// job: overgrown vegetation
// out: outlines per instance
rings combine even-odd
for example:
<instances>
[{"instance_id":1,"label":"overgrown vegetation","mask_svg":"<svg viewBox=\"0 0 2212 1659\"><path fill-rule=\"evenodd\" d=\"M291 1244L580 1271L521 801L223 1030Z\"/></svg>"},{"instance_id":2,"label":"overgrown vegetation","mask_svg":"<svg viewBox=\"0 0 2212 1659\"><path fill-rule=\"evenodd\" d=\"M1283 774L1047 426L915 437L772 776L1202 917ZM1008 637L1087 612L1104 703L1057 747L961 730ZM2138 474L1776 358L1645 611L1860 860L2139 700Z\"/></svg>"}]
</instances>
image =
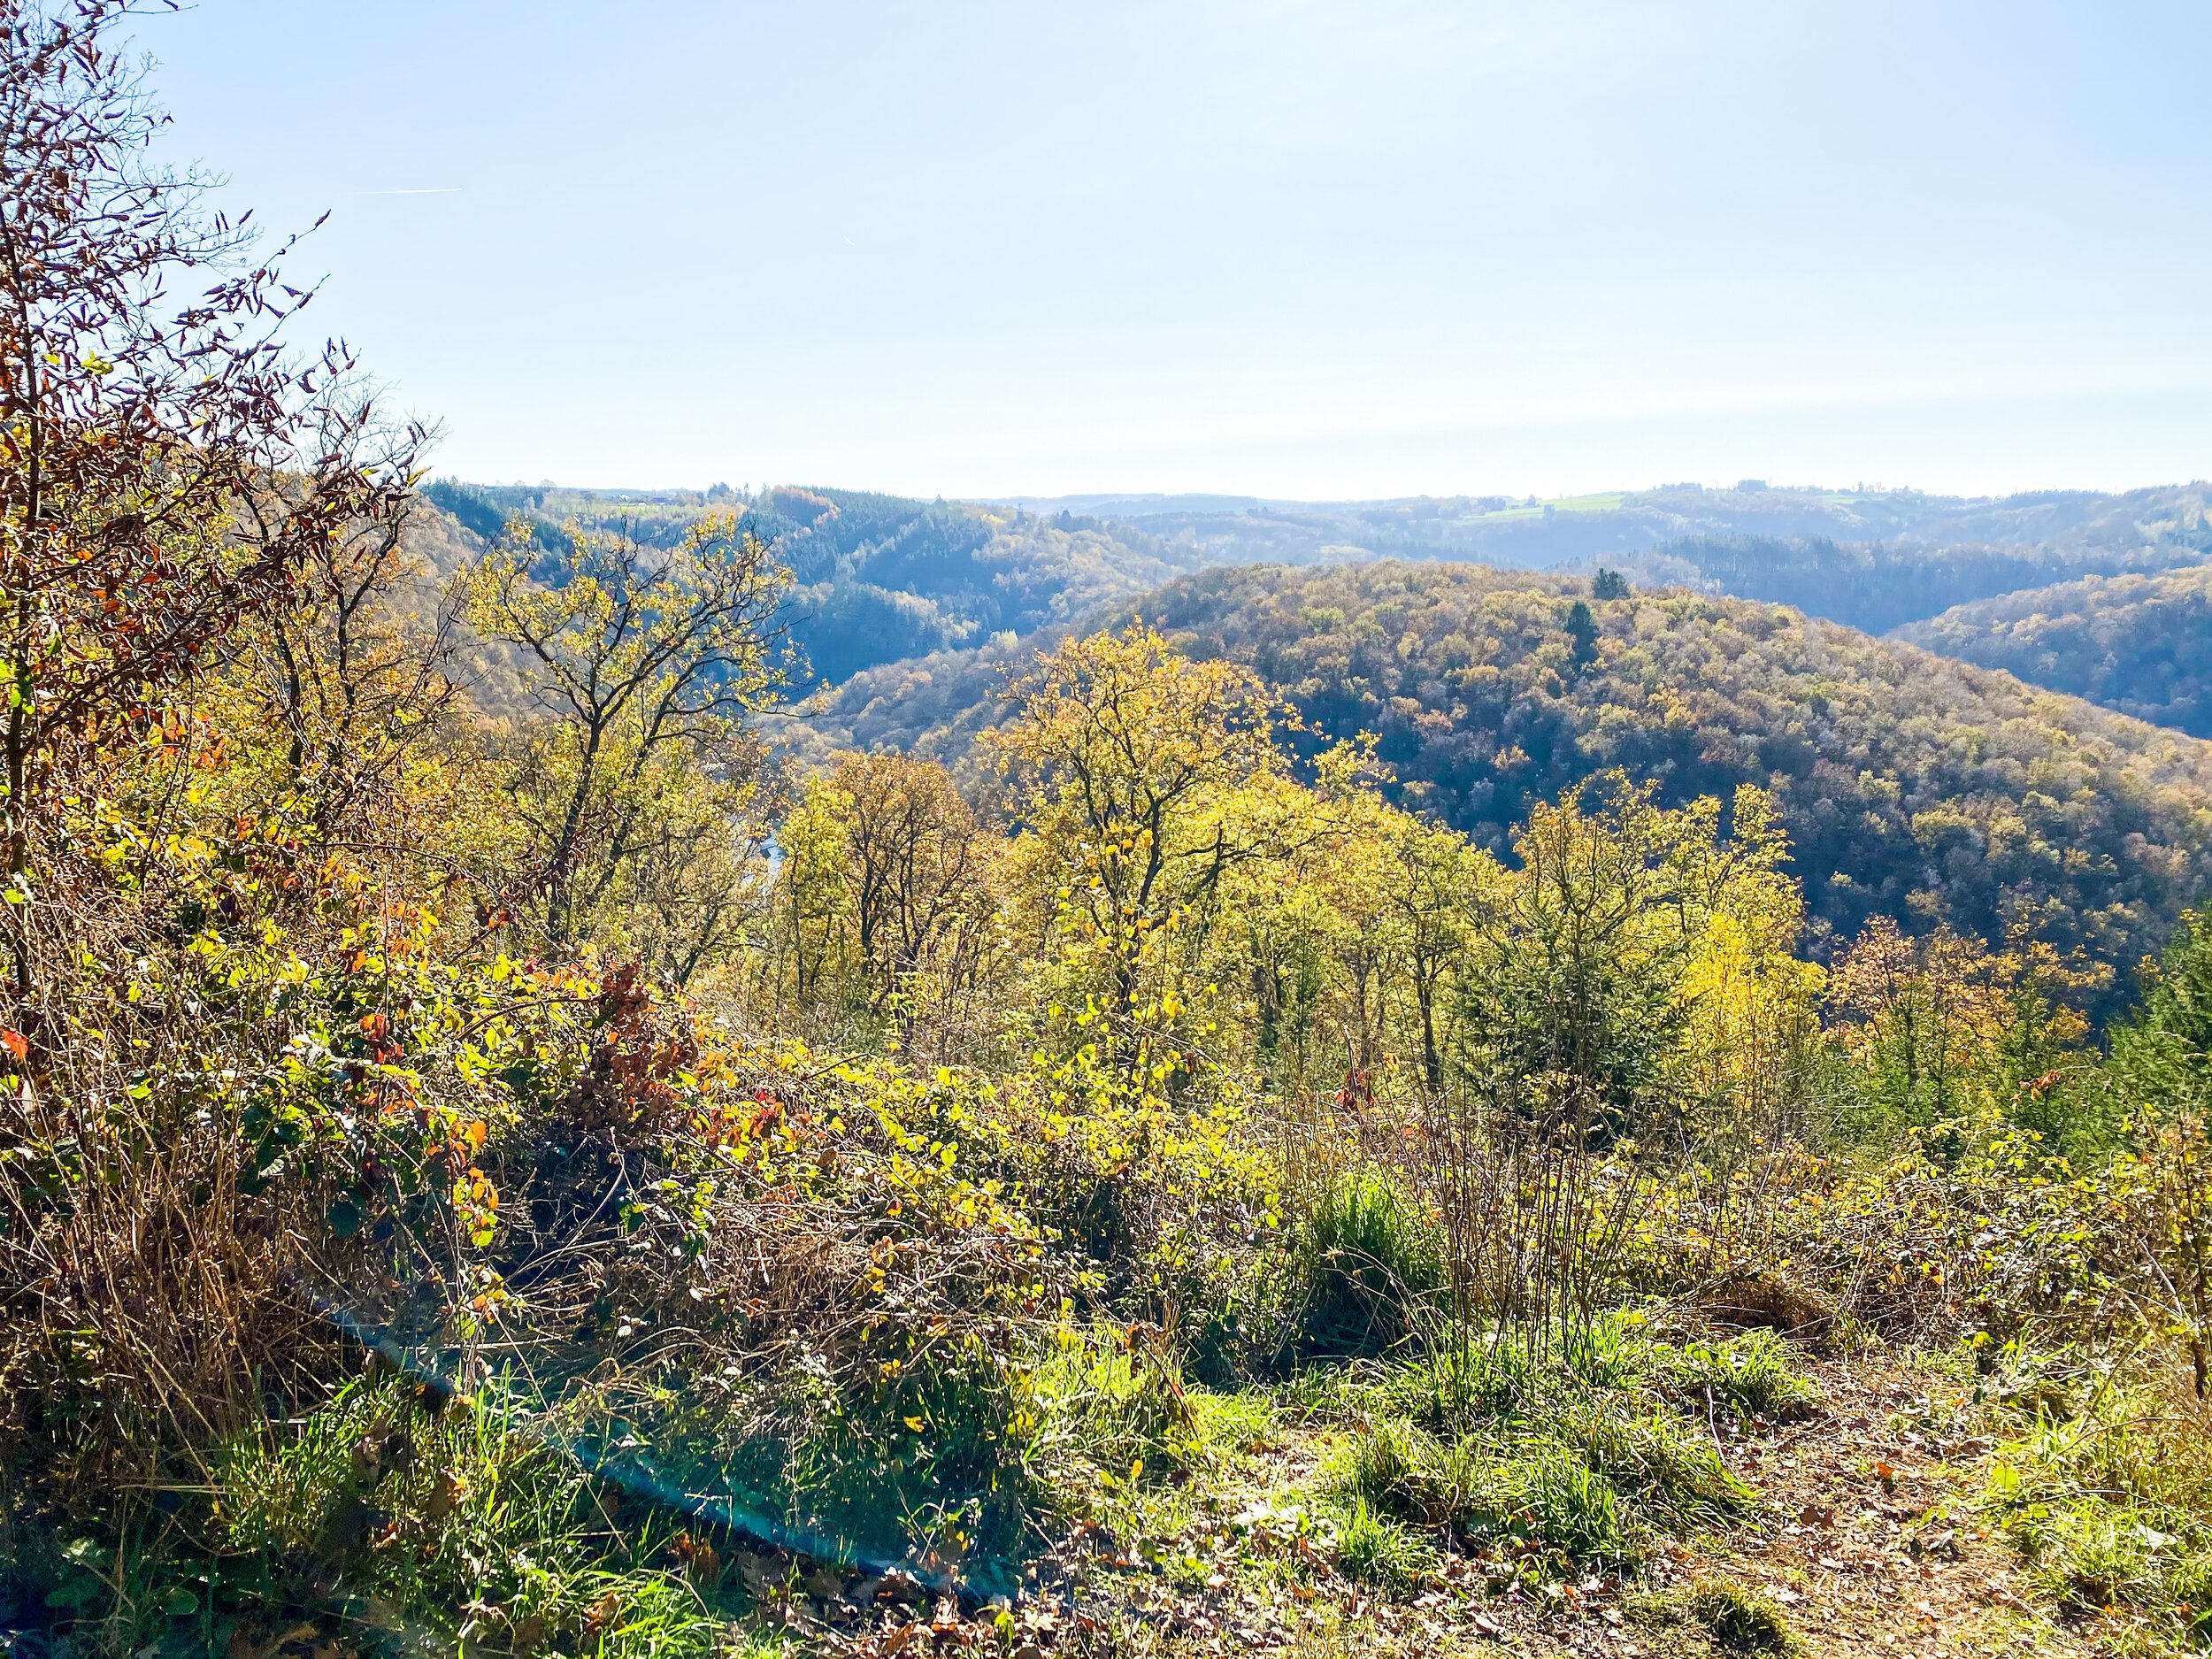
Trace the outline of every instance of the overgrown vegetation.
<instances>
[{"instance_id":1,"label":"overgrown vegetation","mask_svg":"<svg viewBox=\"0 0 2212 1659\"><path fill-rule=\"evenodd\" d=\"M12 647L0 1034L0 1482L11 1644L71 1653L718 1653L769 1642L1008 1652L1213 1640L1231 1617L1317 1642L1407 1608L1543 1629L1633 1583L1724 1651L1786 1651L1783 1603L1684 1563L1783 1527L1750 1455L1815 1417L1869 1356L1973 1376L1972 1432L1994 1444L1982 1500L2059 1616L2143 1643L2200 1641L2211 1511L2203 1455L2212 1303L2212 918L2184 912L2185 793L2087 729L2078 769L2031 765L2036 811L2079 820L2043 886L1928 845L1933 902L1823 933L1805 895L1807 796L1653 764L1535 774L1486 840L1420 810L1422 715L1331 737L1232 655L1193 656L1147 626L1065 638L1014 678L969 787L926 758L856 752L805 773L777 764L757 727L796 677L776 633L795 572L737 515L498 529L426 622L404 532L419 480L413 438L260 342L281 286L180 187L135 171L154 119L111 41L124 5L12 16L6 142L11 243L44 251L4 269L0 598ZM1542 625L1543 696L1625 707L1634 595L1598 600L1583 639L1524 589L1500 623ZM2177 926L2138 1005L2116 1020L2101 949ZM526 678L497 715L471 701L460 664L496 650ZM139 276L215 280L205 308L151 306ZM1973 798L2039 870L2051 822L2010 829L1993 791Z\"/></svg>"}]
</instances>

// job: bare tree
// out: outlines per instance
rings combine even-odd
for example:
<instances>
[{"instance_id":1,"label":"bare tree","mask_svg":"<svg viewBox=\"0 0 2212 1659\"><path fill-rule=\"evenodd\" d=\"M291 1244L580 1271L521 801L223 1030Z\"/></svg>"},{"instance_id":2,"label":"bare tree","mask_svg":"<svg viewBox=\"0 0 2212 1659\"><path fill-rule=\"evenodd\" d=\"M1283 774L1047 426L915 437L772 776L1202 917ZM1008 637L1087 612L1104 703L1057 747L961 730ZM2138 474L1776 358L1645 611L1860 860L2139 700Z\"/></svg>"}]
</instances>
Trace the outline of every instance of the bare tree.
<instances>
[{"instance_id":1,"label":"bare tree","mask_svg":"<svg viewBox=\"0 0 2212 1659\"><path fill-rule=\"evenodd\" d=\"M452 605L431 595L425 574L405 547L411 500L386 513L355 518L303 549L288 600L257 618L242 641L284 736L292 788L311 815L317 842L327 846L389 803L393 787L408 757L437 731L459 694L451 668L457 622ZM356 472L382 473L411 459L418 433L379 427L362 400L339 391L319 407L327 452ZM255 545L265 549L282 539L313 479L279 472L245 496L240 514Z\"/></svg>"}]
</instances>

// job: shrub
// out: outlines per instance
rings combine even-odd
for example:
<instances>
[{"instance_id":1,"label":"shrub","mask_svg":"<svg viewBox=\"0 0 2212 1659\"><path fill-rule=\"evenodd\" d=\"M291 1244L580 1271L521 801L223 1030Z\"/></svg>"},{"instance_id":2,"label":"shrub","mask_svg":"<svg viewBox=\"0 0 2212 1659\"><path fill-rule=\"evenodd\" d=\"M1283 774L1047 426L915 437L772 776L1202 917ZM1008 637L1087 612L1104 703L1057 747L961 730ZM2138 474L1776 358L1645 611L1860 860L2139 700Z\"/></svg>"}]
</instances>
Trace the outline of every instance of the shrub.
<instances>
[{"instance_id":1,"label":"shrub","mask_svg":"<svg viewBox=\"0 0 2212 1659\"><path fill-rule=\"evenodd\" d=\"M1832 1300L1817 1289L1800 1283L1788 1274L1769 1266L1735 1271L1699 1287L1694 1299L1698 1310L1717 1326L1741 1331L1764 1329L1824 1349L1833 1338L1839 1316Z\"/></svg>"},{"instance_id":2,"label":"shrub","mask_svg":"<svg viewBox=\"0 0 2212 1659\"><path fill-rule=\"evenodd\" d=\"M1294 1293L1280 1270L1277 1171L1252 1144L1238 1100L1170 1100L1148 1082L1133 1083L1084 1052L1063 1064L1044 1063L995 1086L964 1074L974 1097L963 1126L979 1172L994 1177L1102 1312L1164 1327L1197 1377L1224 1383L1275 1346Z\"/></svg>"}]
</instances>

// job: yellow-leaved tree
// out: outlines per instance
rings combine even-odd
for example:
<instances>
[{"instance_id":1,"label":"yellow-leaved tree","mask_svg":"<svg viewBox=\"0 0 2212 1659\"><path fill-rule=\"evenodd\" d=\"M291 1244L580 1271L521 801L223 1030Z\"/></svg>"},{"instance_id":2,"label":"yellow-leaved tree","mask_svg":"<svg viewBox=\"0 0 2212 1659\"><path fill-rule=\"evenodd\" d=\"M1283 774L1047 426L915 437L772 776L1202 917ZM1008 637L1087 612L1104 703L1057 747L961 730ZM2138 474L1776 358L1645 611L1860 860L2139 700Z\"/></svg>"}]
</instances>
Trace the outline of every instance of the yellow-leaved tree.
<instances>
[{"instance_id":1,"label":"yellow-leaved tree","mask_svg":"<svg viewBox=\"0 0 2212 1659\"><path fill-rule=\"evenodd\" d=\"M1705 796L1682 810L1677 861L1689 949L1682 974L1682 994L1688 1017L1683 1035L1685 1082L1694 1132L1707 1140L1772 1143L1801 1131L1807 1062L1820 1042L1819 1003L1826 981L1821 968L1795 956L1804 926L1801 885L1785 871L1789 847L1767 791L1744 785L1733 795L1726 834L1722 833L1720 802Z\"/></svg>"},{"instance_id":2,"label":"yellow-leaved tree","mask_svg":"<svg viewBox=\"0 0 2212 1659\"><path fill-rule=\"evenodd\" d=\"M684 980L738 941L756 882L764 753L743 721L774 701L786 680L773 621L789 578L765 545L727 516L707 516L689 526L673 547L651 547L628 533L571 532L566 551L541 551L519 526L468 573L467 618L482 634L517 648L539 715L510 757L508 800L516 840L512 914L529 913L548 944L559 949L595 941L645 950L670 977Z\"/></svg>"},{"instance_id":3,"label":"yellow-leaved tree","mask_svg":"<svg viewBox=\"0 0 2212 1659\"><path fill-rule=\"evenodd\" d=\"M1225 879L1243 866L1283 855L1315 833L1274 738L1283 711L1249 670L1223 660L1194 662L1174 652L1158 631L1137 623L1122 632L1066 641L1012 689L1018 712L990 741L1012 782L1021 833L1014 856L1032 934L1048 949L1053 1002L1071 1018L1083 1047L1094 1043L1115 1067L1165 1078L1189 1064L1200 1022L1194 998L1206 995L1189 979L1214 923Z\"/></svg>"},{"instance_id":4,"label":"yellow-leaved tree","mask_svg":"<svg viewBox=\"0 0 2212 1659\"><path fill-rule=\"evenodd\" d=\"M784 859L776 908L782 956L801 1005L818 1015L857 1010L874 1021L895 1020L899 1047L912 1054L921 1038L978 1037L978 995L995 974L1000 957L999 875L1002 843L982 825L941 765L893 752L841 755L830 773L808 779L801 801L778 832Z\"/></svg>"}]
</instances>

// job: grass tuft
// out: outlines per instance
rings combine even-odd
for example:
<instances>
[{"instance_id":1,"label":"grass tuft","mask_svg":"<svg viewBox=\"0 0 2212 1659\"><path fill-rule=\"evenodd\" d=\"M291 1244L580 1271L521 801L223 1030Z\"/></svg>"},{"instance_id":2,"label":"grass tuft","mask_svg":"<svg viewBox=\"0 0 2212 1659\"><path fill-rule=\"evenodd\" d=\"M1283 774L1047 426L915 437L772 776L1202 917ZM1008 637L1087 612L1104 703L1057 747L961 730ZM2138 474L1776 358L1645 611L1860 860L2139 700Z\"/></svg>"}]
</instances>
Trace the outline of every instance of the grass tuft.
<instances>
[{"instance_id":1,"label":"grass tuft","mask_svg":"<svg viewBox=\"0 0 2212 1659\"><path fill-rule=\"evenodd\" d=\"M1724 1523L1745 1511L1754 1498L1753 1491L1727 1469L1711 1442L1669 1414L1655 1410L1640 1415L1586 1407L1572 1412L1562 1425L1564 1437L1579 1449L1589 1464L1662 1516L1677 1530Z\"/></svg>"},{"instance_id":2,"label":"grass tuft","mask_svg":"<svg viewBox=\"0 0 2212 1659\"><path fill-rule=\"evenodd\" d=\"M1692 1617L1705 1628L1714 1645L1725 1653L1789 1655L1798 1651L1799 1645L1778 1606L1771 1600L1732 1581L1705 1578L1692 1585L1688 1603Z\"/></svg>"},{"instance_id":3,"label":"grass tuft","mask_svg":"<svg viewBox=\"0 0 2212 1659\"><path fill-rule=\"evenodd\" d=\"M1340 1532L1336 1551L1338 1564L1348 1577L1386 1591L1402 1593L1410 1588L1434 1570L1438 1557L1433 1548L1400 1523L1376 1510L1365 1499L1358 1499Z\"/></svg>"},{"instance_id":4,"label":"grass tuft","mask_svg":"<svg viewBox=\"0 0 2212 1659\"><path fill-rule=\"evenodd\" d=\"M1444 1280L1442 1235L1417 1202L1386 1174L1371 1170L1340 1175L1322 1187L1304 1221L1302 1242L1304 1293L1296 1322L1295 1345L1307 1355L1342 1356L1380 1354L1402 1347L1420 1333L1426 1314Z\"/></svg>"},{"instance_id":5,"label":"grass tuft","mask_svg":"<svg viewBox=\"0 0 2212 1659\"><path fill-rule=\"evenodd\" d=\"M1801 1420L1819 1409L1819 1389L1799 1371L1800 1354L1786 1340L1764 1328L1749 1330L1721 1342L1692 1342L1682 1348L1668 1369L1671 1386L1686 1398L1709 1400L1716 1406L1741 1417L1757 1417L1776 1422Z\"/></svg>"}]
</instances>

